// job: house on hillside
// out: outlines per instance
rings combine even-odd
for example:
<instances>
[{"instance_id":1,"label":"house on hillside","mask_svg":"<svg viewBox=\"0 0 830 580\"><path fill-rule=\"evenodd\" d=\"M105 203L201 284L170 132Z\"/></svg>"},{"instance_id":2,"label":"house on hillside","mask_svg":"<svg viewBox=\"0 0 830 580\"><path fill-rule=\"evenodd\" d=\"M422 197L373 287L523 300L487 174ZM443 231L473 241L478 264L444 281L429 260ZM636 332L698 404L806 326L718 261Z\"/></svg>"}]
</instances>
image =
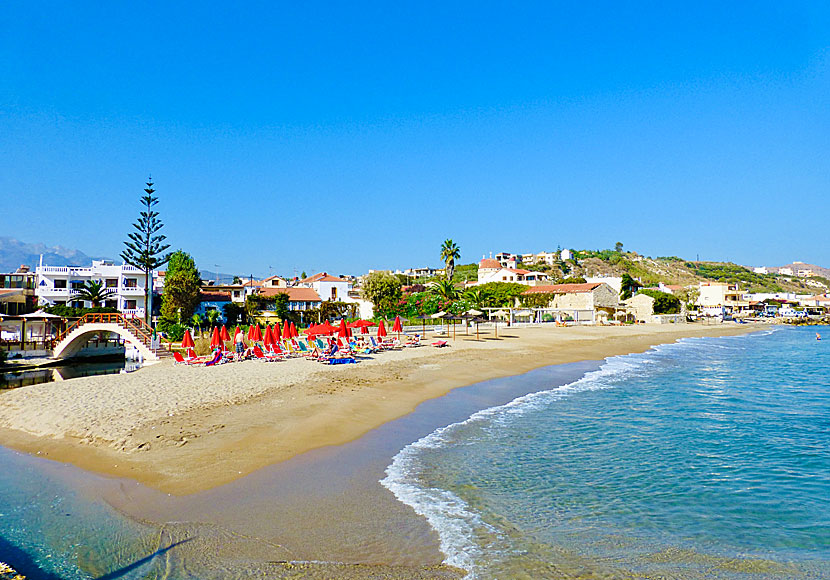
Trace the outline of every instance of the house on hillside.
<instances>
[{"instance_id":1,"label":"house on hillside","mask_svg":"<svg viewBox=\"0 0 830 580\"><path fill-rule=\"evenodd\" d=\"M699 295L697 303L703 315L720 317L726 314L732 314L749 308L749 301L743 299L743 292L741 292L737 284L714 282L701 282L699 286Z\"/></svg>"},{"instance_id":2,"label":"house on hillside","mask_svg":"<svg viewBox=\"0 0 830 580\"><path fill-rule=\"evenodd\" d=\"M262 288L259 293L261 296L268 297L276 296L278 294L288 294L288 310L302 312L319 308L322 301L318 293L313 288L301 287L286 287L282 288L276 287L271 288Z\"/></svg>"},{"instance_id":3,"label":"house on hillside","mask_svg":"<svg viewBox=\"0 0 830 580\"><path fill-rule=\"evenodd\" d=\"M479 264L478 276L476 284L483 284L491 282L508 282L524 284L531 286L543 284L549 280L549 275L542 272L538 272L515 268L509 268L502 266L497 260L484 258Z\"/></svg>"}]
</instances>

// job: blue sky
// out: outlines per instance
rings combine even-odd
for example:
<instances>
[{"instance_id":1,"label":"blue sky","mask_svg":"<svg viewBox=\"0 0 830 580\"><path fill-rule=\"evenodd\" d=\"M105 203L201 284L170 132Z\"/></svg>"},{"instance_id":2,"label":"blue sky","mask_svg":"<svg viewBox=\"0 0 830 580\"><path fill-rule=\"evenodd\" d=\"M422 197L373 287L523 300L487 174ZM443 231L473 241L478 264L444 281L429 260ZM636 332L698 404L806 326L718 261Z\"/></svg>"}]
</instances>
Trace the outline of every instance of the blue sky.
<instances>
[{"instance_id":1,"label":"blue sky","mask_svg":"<svg viewBox=\"0 0 830 580\"><path fill-rule=\"evenodd\" d=\"M464 264L490 252L612 247L617 240L639 253L779 266L794 259L829 265L828 152L830 84L830 11L822 2L610 3L371 3L142 3L131 6L78 2L11 2L0 5L0 179L5 211L0 214L0 235L77 248L87 253L116 256L139 210L138 197L149 173L154 177L168 241L194 255L200 267L238 273L349 272L439 263L439 244L448 237L460 244Z\"/></svg>"}]
</instances>

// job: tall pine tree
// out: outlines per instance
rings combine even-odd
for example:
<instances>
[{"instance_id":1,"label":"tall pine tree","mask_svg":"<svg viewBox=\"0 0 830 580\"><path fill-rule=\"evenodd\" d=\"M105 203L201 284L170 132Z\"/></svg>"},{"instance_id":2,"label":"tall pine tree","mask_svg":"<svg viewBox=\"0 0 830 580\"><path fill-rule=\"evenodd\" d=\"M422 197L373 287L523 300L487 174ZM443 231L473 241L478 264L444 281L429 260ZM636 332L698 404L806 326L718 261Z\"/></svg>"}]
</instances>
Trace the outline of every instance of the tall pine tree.
<instances>
[{"instance_id":1,"label":"tall pine tree","mask_svg":"<svg viewBox=\"0 0 830 580\"><path fill-rule=\"evenodd\" d=\"M171 246L163 243L167 237L158 233L163 226L158 213L152 209L158 202L158 197L154 196L153 182L150 176L144 190L146 194L140 198L143 208L137 221L133 225L136 231L128 234L129 240L124 242L127 249L120 254L125 263L133 266L143 271L145 275L145 289L146 319L149 324L152 316L153 303L152 272L169 261L171 255L163 253Z\"/></svg>"}]
</instances>

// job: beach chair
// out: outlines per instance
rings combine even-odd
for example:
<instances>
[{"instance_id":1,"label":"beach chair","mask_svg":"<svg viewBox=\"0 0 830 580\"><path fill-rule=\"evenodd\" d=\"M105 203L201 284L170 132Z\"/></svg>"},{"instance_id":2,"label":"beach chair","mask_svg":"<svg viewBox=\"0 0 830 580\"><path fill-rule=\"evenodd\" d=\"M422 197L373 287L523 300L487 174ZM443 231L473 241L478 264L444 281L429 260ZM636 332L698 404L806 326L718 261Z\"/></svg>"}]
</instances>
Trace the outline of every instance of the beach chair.
<instances>
[{"instance_id":1,"label":"beach chair","mask_svg":"<svg viewBox=\"0 0 830 580\"><path fill-rule=\"evenodd\" d=\"M449 346L447 341L443 340L439 340L434 342L430 344L434 347L438 348L445 347Z\"/></svg>"},{"instance_id":2,"label":"beach chair","mask_svg":"<svg viewBox=\"0 0 830 580\"><path fill-rule=\"evenodd\" d=\"M222 364L224 361L225 363L223 354L220 350L216 350L214 357L210 360L204 363L205 366L214 366L218 364Z\"/></svg>"},{"instance_id":3,"label":"beach chair","mask_svg":"<svg viewBox=\"0 0 830 580\"><path fill-rule=\"evenodd\" d=\"M260 360L267 362L272 362L280 359L275 355L269 356L265 354L259 346L260 345L256 345L253 349L253 355L255 359Z\"/></svg>"},{"instance_id":4,"label":"beach chair","mask_svg":"<svg viewBox=\"0 0 830 580\"><path fill-rule=\"evenodd\" d=\"M420 339L420 335L415 333L414 337L409 337L407 341L403 346L406 347L417 347L421 346Z\"/></svg>"},{"instance_id":5,"label":"beach chair","mask_svg":"<svg viewBox=\"0 0 830 580\"><path fill-rule=\"evenodd\" d=\"M178 351L173 351L174 363L175 365L184 364L186 365L187 363L182 354Z\"/></svg>"}]
</instances>

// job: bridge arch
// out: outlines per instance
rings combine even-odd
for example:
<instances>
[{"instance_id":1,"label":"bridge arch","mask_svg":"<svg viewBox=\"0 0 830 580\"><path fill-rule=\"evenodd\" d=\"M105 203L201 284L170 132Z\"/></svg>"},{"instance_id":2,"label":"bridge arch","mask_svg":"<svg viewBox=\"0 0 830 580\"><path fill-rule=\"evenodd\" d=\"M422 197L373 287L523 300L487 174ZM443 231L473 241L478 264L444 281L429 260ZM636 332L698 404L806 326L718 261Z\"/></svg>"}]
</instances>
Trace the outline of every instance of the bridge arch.
<instances>
[{"instance_id":1,"label":"bridge arch","mask_svg":"<svg viewBox=\"0 0 830 580\"><path fill-rule=\"evenodd\" d=\"M97 315L87 315L79 320L76 324L68 328L66 332L59 336L54 347L52 357L56 359L66 359L77 355L87 342L91 336L103 332L114 333L120 336L140 352L146 362L159 360L158 355L150 349L150 336L145 326L141 323L125 319L119 314L99 314Z\"/></svg>"}]
</instances>

